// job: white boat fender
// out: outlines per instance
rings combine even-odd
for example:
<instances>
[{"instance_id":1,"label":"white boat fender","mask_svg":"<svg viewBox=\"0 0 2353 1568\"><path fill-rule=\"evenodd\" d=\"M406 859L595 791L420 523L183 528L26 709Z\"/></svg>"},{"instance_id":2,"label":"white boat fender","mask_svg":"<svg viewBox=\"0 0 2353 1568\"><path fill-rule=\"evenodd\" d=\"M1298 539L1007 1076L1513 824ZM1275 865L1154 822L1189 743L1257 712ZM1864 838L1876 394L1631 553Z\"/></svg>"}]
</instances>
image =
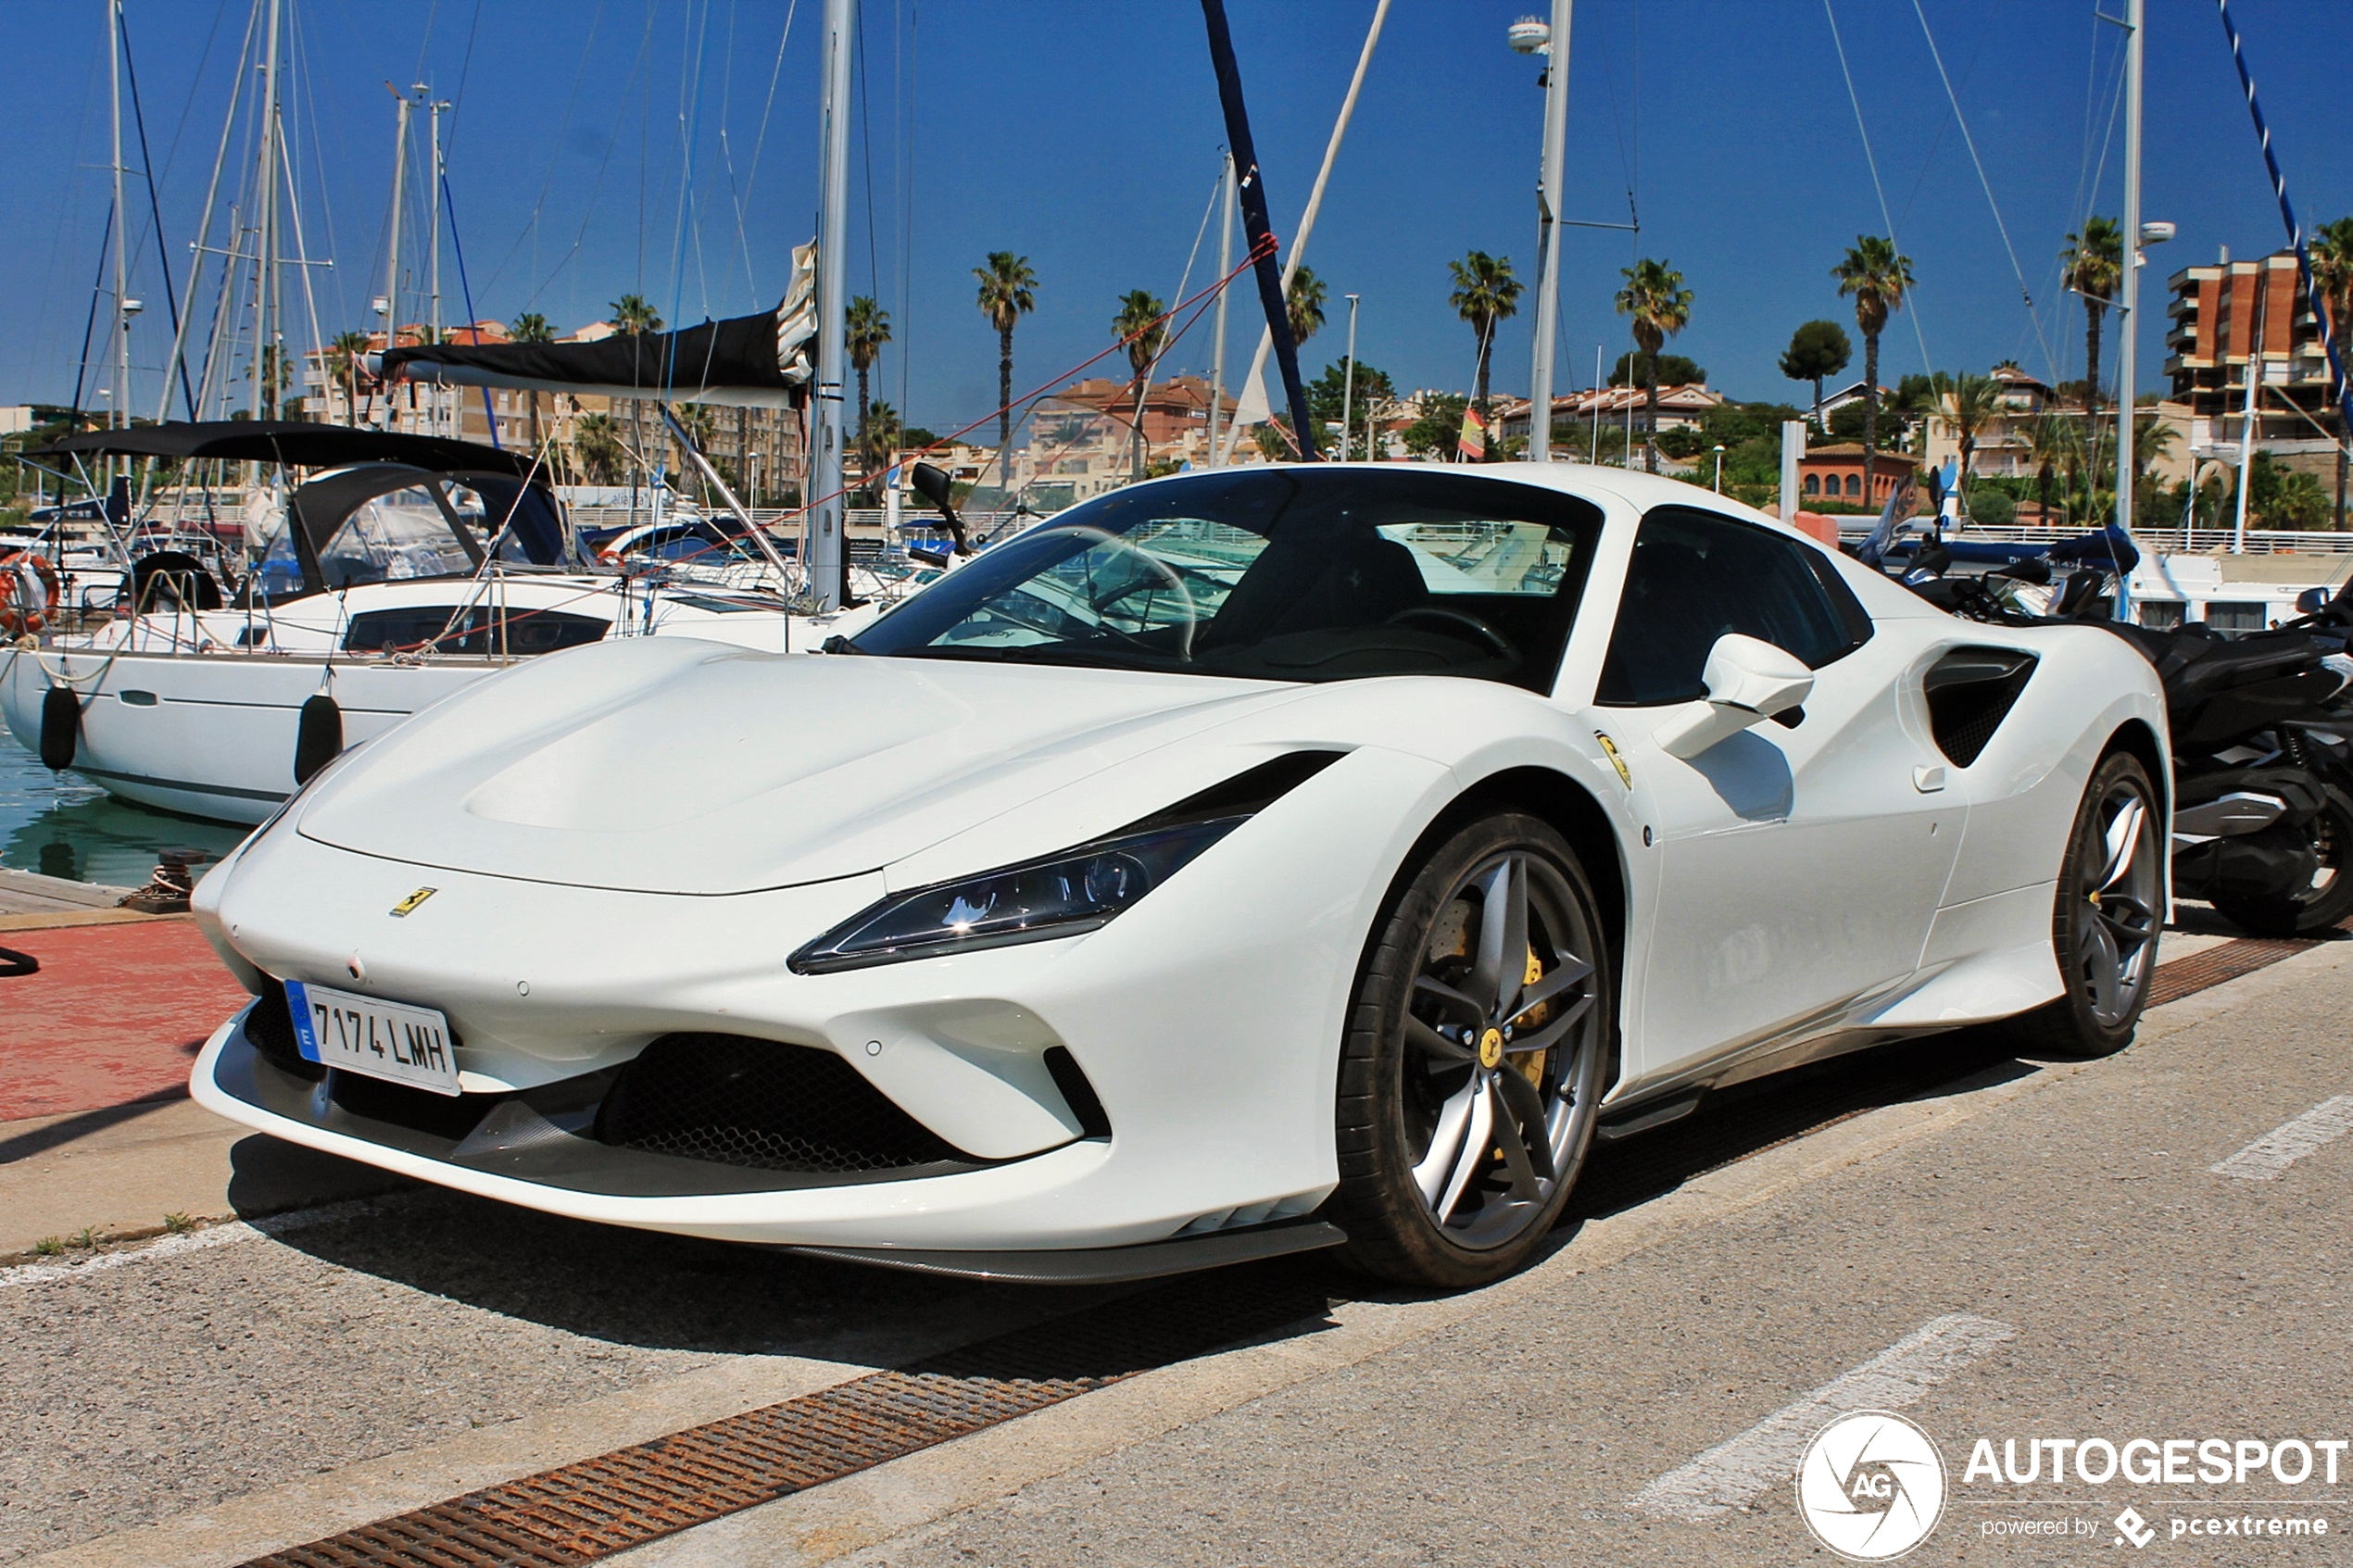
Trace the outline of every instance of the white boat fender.
<instances>
[{"instance_id":1,"label":"white boat fender","mask_svg":"<svg viewBox=\"0 0 2353 1568\"><path fill-rule=\"evenodd\" d=\"M322 692L308 698L300 709L292 773L296 786L304 785L344 749L343 721L339 706L332 696Z\"/></svg>"},{"instance_id":2,"label":"white boat fender","mask_svg":"<svg viewBox=\"0 0 2353 1568\"><path fill-rule=\"evenodd\" d=\"M82 705L77 694L66 685L53 684L45 692L42 705L38 751L43 764L54 771L60 771L71 766L77 750Z\"/></svg>"}]
</instances>

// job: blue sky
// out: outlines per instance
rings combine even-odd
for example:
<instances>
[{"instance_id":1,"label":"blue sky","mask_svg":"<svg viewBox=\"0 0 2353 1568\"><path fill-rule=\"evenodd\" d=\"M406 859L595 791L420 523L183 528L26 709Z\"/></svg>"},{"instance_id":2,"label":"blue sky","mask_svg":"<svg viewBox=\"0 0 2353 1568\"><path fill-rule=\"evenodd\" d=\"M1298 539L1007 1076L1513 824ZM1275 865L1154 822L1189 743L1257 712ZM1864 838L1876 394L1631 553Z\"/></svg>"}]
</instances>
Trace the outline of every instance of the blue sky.
<instances>
[{"instance_id":1,"label":"blue sky","mask_svg":"<svg viewBox=\"0 0 2353 1568\"><path fill-rule=\"evenodd\" d=\"M365 325L381 282L395 112L385 82L430 81L446 100L452 201L477 315L540 309L561 330L598 318L617 294L642 291L673 320L774 305L792 245L813 230L817 0L284 0L296 19L294 112L307 242L322 332ZM1039 274L1038 308L1017 334L1017 391L1105 347L1118 295L1138 286L1172 298L1213 192L1223 133L1197 6L1186 0L862 0L865 49L851 254L855 286L879 294L899 328L875 391L937 430L983 417L995 404L995 336L975 307L970 270L989 249L1018 250ZM1827 271L1858 232L1886 231L1821 0L1581 0L1572 65L1570 216L1622 222L1631 187L1643 232L1573 231L1563 293L1562 382L1589 383L1597 343L1614 359L1627 341L1609 297L1636 254L1670 259L1697 294L1692 326L1675 345L1738 397L1796 397L1774 362L1798 321L1849 316ZM1835 0L1886 202L1921 286L1886 337L1882 379L1935 367L2081 370L2082 312L2056 292L2057 250L2085 210L2119 210L2122 137L2112 115L2120 36L2083 0L1921 0L2008 233L2005 247L1909 0ZM1342 353L1345 292L1361 294L1360 355L1408 387L1468 385L1473 340L1446 305L1448 259L1473 246L1506 255L1532 277L1535 164L1541 105L1532 63L1507 51L1503 31L1529 0L1397 0L1306 258L1332 291L1332 321L1303 354L1311 371ZM3 23L26 86L0 109L13 174L0 194L0 401L63 401L71 394L107 202L105 37L100 0L11 6ZM2151 252L2142 388L2160 386L2162 277L2186 263L2271 249L2283 235L2210 0L2149 0L2146 216L2178 221L2182 239ZM1229 0L1277 230L1295 226L1372 9L1370 0ZM2353 8L2333 0L2234 0L2283 162L2309 224L2353 210ZM127 0L174 276L182 278L250 0ZM152 236L138 220L134 404L151 412L170 332ZM1500 337L1496 386L1524 391L1530 346L1525 313ZM1255 298L1239 293L1231 357L1248 356ZM1206 369L1206 322L1171 356L1182 369ZM454 253L444 255L446 315L465 317ZM1195 288L1214 270L1214 233L1191 269Z\"/></svg>"}]
</instances>

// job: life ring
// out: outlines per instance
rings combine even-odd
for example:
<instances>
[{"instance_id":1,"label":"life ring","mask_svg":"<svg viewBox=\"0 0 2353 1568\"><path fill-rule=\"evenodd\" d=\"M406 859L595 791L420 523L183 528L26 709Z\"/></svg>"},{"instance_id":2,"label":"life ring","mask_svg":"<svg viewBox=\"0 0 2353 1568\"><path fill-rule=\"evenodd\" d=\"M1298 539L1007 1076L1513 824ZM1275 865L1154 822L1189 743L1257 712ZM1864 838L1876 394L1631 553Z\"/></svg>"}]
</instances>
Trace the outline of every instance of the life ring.
<instances>
[{"instance_id":1,"label":"life ring","mask_svg":"<svg viewBox=\"0 0 2353 1568\"><path fill-rule=\"evenodd\" d=\"M0 557L0 636L37 633L48 626L56 615L61 599L61 583L55 567L44 558L29 549Z\"/></svg>"}]
</instances>

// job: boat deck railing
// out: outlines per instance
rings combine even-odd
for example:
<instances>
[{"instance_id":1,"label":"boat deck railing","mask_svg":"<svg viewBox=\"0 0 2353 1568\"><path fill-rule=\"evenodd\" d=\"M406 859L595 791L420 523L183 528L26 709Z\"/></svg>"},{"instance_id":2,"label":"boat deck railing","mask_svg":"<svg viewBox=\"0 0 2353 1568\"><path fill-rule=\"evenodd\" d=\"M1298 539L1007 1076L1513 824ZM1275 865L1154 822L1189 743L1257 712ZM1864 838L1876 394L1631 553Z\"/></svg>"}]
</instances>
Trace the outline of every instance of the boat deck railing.
<instances>
[{"instance_id":1,"label":"boat deck railing","mask_svg":"<svg viewBox=\"0 0 2353 1568\"><path fill-rule=\"evenodd\" d=\"M2244 553L2266 555L2303 554L2322 555L2353 555L2353 531L2247 529L2245 535ZM2232 552L2235 531L2230 527L2154 528L2135 526L2133 537L2145 554L2215 554ZM1978 542L2046 544L2091 532L2095 524L2049 527L2032 524L1991 525L1969 522L1947 537ZM1869 533L1877 521L1869 517L1840 518L1842 533L1858 537Z\"/></svg>"}]
</instances>

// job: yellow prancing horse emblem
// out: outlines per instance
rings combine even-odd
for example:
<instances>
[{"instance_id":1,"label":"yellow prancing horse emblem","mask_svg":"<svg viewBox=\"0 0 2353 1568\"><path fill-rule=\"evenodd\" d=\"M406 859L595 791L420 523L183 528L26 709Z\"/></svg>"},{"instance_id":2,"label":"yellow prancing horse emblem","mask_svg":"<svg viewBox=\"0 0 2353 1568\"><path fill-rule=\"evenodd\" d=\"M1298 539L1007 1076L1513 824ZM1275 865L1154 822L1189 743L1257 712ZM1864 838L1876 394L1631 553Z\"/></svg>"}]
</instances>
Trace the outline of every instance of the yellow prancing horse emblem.
<instances>
[{"instance_id":1,"label":"yellow prancing horse emblem","mask_svg":"<svg viewBox=\"0 0 2353 1568\"><path fill-rule=\"evenodd\" d=\"M427 886L419 888L395 905L389 912L393 918L406 918L434 895L437 889Z\"/></svg>"},{"instance_id":2,"label":"yellow prancing horse emblem","mask_svg":"<svg viewBox=\"0 0 2353 1568\"><path fill-rule=\"evenodd\" d=\"M1594 731L1595 738L1607 759L1620 778L1623 784L1630 789L1630 771L1621 754L1610 736L1601 731Z\"/></svg>"}]
</instances>

